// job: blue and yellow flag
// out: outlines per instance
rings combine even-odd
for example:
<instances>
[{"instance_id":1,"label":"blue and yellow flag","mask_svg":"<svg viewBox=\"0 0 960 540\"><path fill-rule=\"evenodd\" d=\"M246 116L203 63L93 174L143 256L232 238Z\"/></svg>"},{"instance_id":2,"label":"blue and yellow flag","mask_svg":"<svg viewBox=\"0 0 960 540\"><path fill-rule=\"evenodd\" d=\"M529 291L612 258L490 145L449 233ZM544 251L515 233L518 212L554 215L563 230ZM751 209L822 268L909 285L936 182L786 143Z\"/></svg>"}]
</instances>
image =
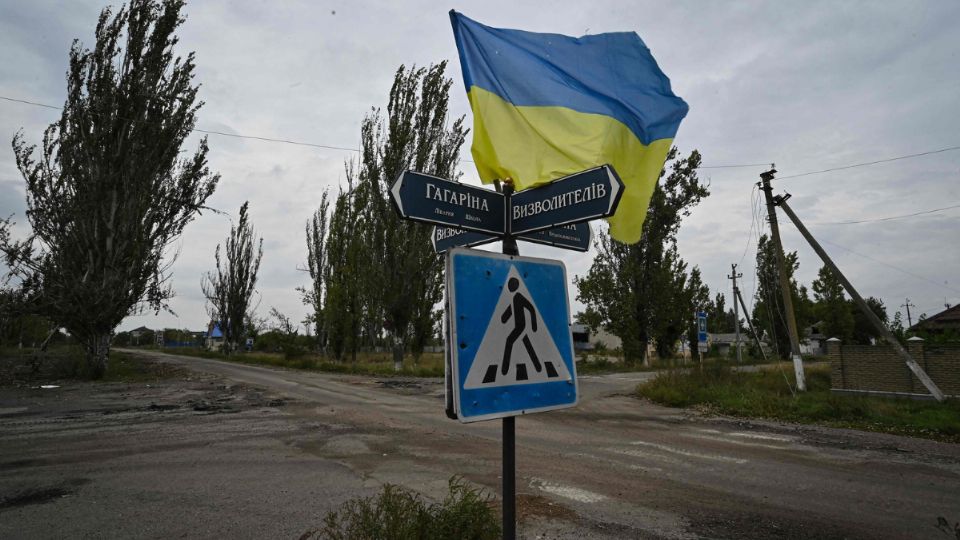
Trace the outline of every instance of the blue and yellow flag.
<instances>
[{"instance_id":1,"label":"blue and yellow flag","mask_svg":"<svg viewBox=\"0 0 960 540\"><path fill-rule=\"evenodd\" d=\"M689 106L672 92L670 82L638 35L633 32L610 33L577 37L488 27L451 10L450 15L469 101L474 115L473 157L482 181L511 178L518 191L602 164L612 164L626 186L616 214L609 219L611 237L630 244L639 241L649 201L675 134Z\"/></svg>"}]
</instances>

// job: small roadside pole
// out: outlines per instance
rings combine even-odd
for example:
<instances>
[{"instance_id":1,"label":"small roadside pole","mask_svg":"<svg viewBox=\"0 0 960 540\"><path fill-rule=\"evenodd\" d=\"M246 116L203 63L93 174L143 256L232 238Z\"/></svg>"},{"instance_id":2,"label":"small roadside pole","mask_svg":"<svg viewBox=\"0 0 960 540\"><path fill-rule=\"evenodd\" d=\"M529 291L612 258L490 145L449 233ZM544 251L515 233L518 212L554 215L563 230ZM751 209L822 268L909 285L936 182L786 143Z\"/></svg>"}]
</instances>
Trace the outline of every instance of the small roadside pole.
<instances>
[{"instance_id":1,"label":"small roadside pole","mask_svg":"<svg viewBox=\"0 0 960 540\"><path fill-rule=\"evenodd\" d=\"M744 303L738 287L734 289L735 299L735 303L738 302L745 315L745 320L751 333L753 336L758 349L762 356L765 363L768 361L759 336L753 325L747 308L745 302Z\"/></svg>"},{"instance_id":2,"label":"small roadside pole","mask_svg":"<svg viewBox=\"0 0 960 540\"><path fill-rule=\"evenodd\" d=\"M864 315L885 340L905 362L909 368L937 401L944 401L945 396L934 382L870 308L852 284L840 270L786 202L790 195L774 197L774 204L783 209L805 239L842 284Z\"/></svg>"},{"instance_id":3,"label":"small roadside pole","mask_svg":"<svg viewBox=\"0 0 960 540\"><path fill-rule=\"evenodd\" d=\"M502 420L502 515L503 538L516 539L516 416L576 406L578 394L565 265L560 261L519 256L517 239L579 251L589 250L591 232L588 221L614 215L625 186L611 166L604 165L516 193L509 180L493 191L411 171L404 172L389 190L397 212L405 219L435 224L432 240L436 253L445 255L446 324L445 415L464 423L496 419ZM498 240L502 241L502 254L466 249Z\"/></svg>"},{"instance_id":4,"label":"small roadside pole","mask_svg":"<svg viewBox=\"0 0 960 540\"><path fill-rule=\"evenodd\" d=\"M739 294L739 290L737 284L737 279L742 277L742 273L738 274L736 270L737 264L731 264L732 272L727 277L732 280L733 293L734 297L735 333L736 356L738 364L742 363L740 336L739 308L737 300Z\"/></svg>"},{"instance_id":5,"label":"small roadside pole","mask_svg":"<svg viewBox=\"0 0 960 540\"><path fill-rule=\"evenodd\" d=\"M516 471L515 460L515 416L507 416L502 419L502 519L503 539L516 539L516 490L515 475ZM519 252L516 240L512 235L509 222L502 243L502 254L518 256ZM511 200L514 192L514 188L511 182L503 182L503 192L506 209L511 208Z\"/></svg>"},{"instance_id":6,"label":"small roadside pole","mask_svg":"<svg viewBox=\"0 0 960 540\"><path fill-rule=\"evenodd\" d=\"M700 370L702 373L703 365L703 361L704 353L708 351L709 349L707 326L707 317L706 313L702 311L698 311L696 314L698 337L698 347Z\"/></svg>"}]
</instances>

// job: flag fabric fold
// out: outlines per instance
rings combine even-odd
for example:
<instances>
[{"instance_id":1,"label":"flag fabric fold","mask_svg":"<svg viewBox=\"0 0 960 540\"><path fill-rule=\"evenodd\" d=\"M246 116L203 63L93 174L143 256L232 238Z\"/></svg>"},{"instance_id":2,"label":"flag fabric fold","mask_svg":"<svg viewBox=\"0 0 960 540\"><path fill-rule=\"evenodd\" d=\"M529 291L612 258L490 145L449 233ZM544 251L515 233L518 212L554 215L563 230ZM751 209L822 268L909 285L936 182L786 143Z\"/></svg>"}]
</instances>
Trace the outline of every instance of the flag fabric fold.
<instances>
[{"instance_id":1,"label":"flag fabric fold","mask_svg":"<svg viewBox=\"0 0 960 540\"><path fill-rule=\"evenodd\" d=\"M639 36L633 32L606 33L576 38L562 35L487 27L452 10L450 15L467 93L474 117L472 154L482 181L511 178L518 191L603 164L613 165L626 187L616 214L609 219L611 236L621 242L632 243L639 241L650 197L680 123L689 110L687 104L672 92L670 83Z\"/></svg>"}]
</instances>

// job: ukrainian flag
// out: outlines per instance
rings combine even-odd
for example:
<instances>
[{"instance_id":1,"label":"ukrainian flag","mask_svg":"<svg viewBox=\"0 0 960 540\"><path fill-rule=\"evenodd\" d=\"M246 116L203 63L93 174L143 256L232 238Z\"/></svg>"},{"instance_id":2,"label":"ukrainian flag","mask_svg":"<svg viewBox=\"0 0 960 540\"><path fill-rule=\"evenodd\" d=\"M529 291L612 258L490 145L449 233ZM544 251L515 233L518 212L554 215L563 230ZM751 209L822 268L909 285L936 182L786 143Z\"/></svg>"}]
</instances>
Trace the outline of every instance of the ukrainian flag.
<instances>
[{"instance_id":1,"label":"ukrainian flag","mask_svg":"<svg viewBox=\"0 0 960 540\"><path fill-rule=\"evenodd\" d=\"M624 243L639 242L649 201L680 123L689 110L687 104L672 92L670 82L638 35L632 31L575 37L487 27L451 10L450 15L469 101L474 115L473 157L482 181L511 178L518 191L602 164L612 164L626 186L616 214L609 219L611 236Z\"/></svg>"}]
</instances>

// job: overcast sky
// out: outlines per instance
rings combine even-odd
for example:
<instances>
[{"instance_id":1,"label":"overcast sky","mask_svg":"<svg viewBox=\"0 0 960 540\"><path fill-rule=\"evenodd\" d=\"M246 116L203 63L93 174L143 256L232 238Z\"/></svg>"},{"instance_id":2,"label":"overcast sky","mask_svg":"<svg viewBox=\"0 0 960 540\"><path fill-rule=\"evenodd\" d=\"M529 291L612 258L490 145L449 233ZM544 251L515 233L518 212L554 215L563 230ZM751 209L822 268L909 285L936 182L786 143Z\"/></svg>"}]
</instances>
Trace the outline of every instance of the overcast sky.
<instances>
[{"instance_id":1,"label":"overcast sky","mask_svg":"<svg viewBox=\"0 0 960 540\"><path fill-rule=\"evenodd\" d=\"M960 2L636 2L579 1L442 3L434 2L228 2L205 0L188 4L178 52L195 51L202 107L198 128L355 148L361 121L371 107L384 107L396 67L450 60L452 112L472 125L447 12L451 7L487 25L575 35L631 30L640 35L691 110L674 141L683 154L698 148L706 166L776 163L779 177L960 145ZM791 192L793 207L864 296L881 296L892 316L908 296L916 306L912 314L931 314L960 301L960 208L904 219L841 225L832 223L890 217L960 204L960 151L949 151L912 159L778 181L775 192ZM236 217L242 201L249 200L253 222L265 241L259 282L260 316L274 307L299 320L306 314L295 288L307 283L303 226L327 188L336 188L353 153L210 135L210 165L223 176L209 204ZM74 37L90 45L102 1L0 1L0 96L60 105L64 102L68 49ZM756 237L754 184L764 166L702 170L712 192L680 229L680 255L701 268L712 292L728 292L730 263L741 263L745 300L751 304ZM206 322L200 276L214 265L213 250L229 231L230 217L206 214L191 223L177 245L180 255L173 269L175 314L128 316L120 329L148 326L202 329ZM59 117L57 111L0 100L0 140L9 141L20 127L29 142L40 142L44 128ZM24 186L8 142L0 145L0 215L14 214L23 235ZM791 224L782 224L785 248L800 251L799 281L809 285L821 264ZM522 254L563 259L570 277L587 272L593 255L521 243ZM479 183L473 164L461 163L465 182ZM573 311L581 309L571 283ZM469 160L469 138L462 155Z\"/></svg>"}]
</instances>

